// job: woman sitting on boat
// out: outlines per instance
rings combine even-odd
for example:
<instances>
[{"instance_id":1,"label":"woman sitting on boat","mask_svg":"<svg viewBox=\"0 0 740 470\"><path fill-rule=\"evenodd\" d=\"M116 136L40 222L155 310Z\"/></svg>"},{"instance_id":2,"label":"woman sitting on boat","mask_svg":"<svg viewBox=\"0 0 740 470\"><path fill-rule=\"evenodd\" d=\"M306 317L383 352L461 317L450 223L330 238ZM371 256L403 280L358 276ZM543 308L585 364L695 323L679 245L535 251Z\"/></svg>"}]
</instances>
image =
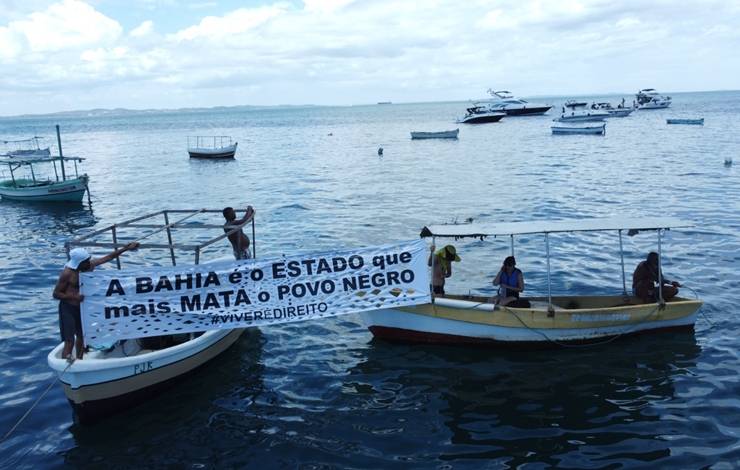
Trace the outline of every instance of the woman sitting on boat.
<instances>
[{"instance_id":1,"label":"woman sitting on boat","mask_svg":"<svg viewBox=\"0 0 740 470\"><path fill-rule=\"evenodd\" d=\"M522 271L515 267L516 263L514 256L508 256L505 260L499 272L493 281L493 286L499 286L499 291L495 303L504 306L516 301L520 298L520 294L524 289L524 283Z\"/></svg>"},{"instance_id":2,"label":"woman sitting on boat","mask_svg":"<svg viewBox=\"0 0 740 470\"><path fill-rule=\"evenodd\" d=\"M460 258L456 253L455 247L451 245L447 245L435 253L436 246L432 245L430 249L430 254L427 265L432 267L432 283L431 288L434 295L445 295L444 287L446 278L451 277L452 273L451 262L460 262Z\"/></svg>"}]
</instances>

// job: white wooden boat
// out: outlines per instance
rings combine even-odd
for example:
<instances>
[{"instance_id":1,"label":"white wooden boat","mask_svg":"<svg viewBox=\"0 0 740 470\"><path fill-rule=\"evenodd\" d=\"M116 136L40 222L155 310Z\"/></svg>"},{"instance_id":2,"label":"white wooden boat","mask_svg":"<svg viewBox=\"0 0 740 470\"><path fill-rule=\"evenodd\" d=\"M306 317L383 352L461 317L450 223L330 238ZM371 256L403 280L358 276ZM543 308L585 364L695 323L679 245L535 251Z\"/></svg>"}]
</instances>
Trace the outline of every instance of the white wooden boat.
<instances>
[{"instance_id":1,"label":"white wooden boat","mask_svg":"<svg viewBox=\"0 0 740 470\"><path fill-rule=\"evenodd\" d=\"M81 202L84 195L88 189L89 177L85 174L79 175L77 164L85 159L74 157L48 157L44 158L24 156L26 157L8 157L0 158L0 165L7 170L6 178L0 180L0 196L4 199L28 202ZM65 162L74 162L75 177L66 174ZM54 175L50 175L50 167L54 167Z\"/></svg>"},{"instance_id":2,"label":"white wooden boat","mask_svg":"<svg viewBox=\"0 0 740 470\"><path fill-rule=\"evenodd\" d=\"M6 155L10 157L18 157L29 158L33 157L38 158L47 158L51 156L50 147L41 148L40 141L44 138L37 136L35 136L28 139L14 140L7 140L3 141L4 144L13 146L15 148L8 150Z\"/></svg>"},{"instance_id":3,"label":"white wooden boat","mask_svg":"<svg viewBox=\"0 0 740 470\"><path fill-rule=\"evenodd\" d=\"M605 135L605 129L606 123L602 123L601 125L593 126L586 126L564 125L555 125L551 126L552 134L562 135L569 134L576 134Z\"/></svg>"},{"instance_id":4,"label":"white wooden boat","mask_svg":"<svg viewBox=\"0 0 740 470\"><path fill-rule=\"evenodd\" d=\"M450 130L437 132L420 132L414 131L410 132L412 139L458 139L459 129Z\"/></svg>"},{"instance_id":5,"label":"white wooden boat","mask_svg":"<svg viewBox=\"0 0 740 470\"><path fill-rule=\"evenodd\" d=\"M55 347L47 356L48 365L59 375L66 396L75 413L77 420L82 423L92 423L122 410L128 410L133 406L159 394L163 390L175 384L226 350L238 340L244 328L228 330L212 330L199 335L177 335L167 338L163 348L151 348L152 341L130 340L118 342L110 350L87 352L82 360L77 360L71 365L61 357L63 342ZM221 214L222 210L164 210L109 226L67 243L67 251L74 247L93 247L116 248L121 246L116 240L128 229L153 228L153 233L166 230L169 240L176 229L217 229L220 234L208 241L185 245L173 244L141 243L140 248L169 249L172 263L176 263L175 250L195 251L195 264L200 264L200 254L204 248L224 238L248 224L234 225L229 233L224 233L221 224L193 224L193 217L203 214ZM145 223L155 217L163 217L163 224ZM255 255L254 230L254 218L252 218L252 254ZM170 216L185 214L179 220L170 223ZM99 238L107 241L95 241ZM117 266L121 267L119 258ZM114 243L107 242L112 238Z\"/></svg>"},{"instance_id":6,"label":"white wooden boat","mask_svg":"<svg viewBox=\"0 0 740 470\"><path fill-rule=\"evenodd\" d=\"M679 118L674 118L672 119L666 119L666 123L670 125L678 124L687 125L704 125L704 118L693 119Z\"/></svg>"},{"instance_id":7,"label":"white wooden boat","mask_svg":"<svg viewBox=\"0 0 740 470\"><path fill-rule=\"evenodd\" d=\"M238 142L232 142L231 136L188 136L188 151L190 158L213 159L229 159L234 158L237 148Z\"/></svg>"},{"instance_id":8,"label":"white wooden boat","mask_svg":"<svg viewBox=\"0 0 740 470\"><path fill-rule=\"evenodd\" d=\"M510 223L483 225L472 223L427 226L422 231L422 237L462 239L467 237L478 239L501 237L510 237L512 256L514 251L514 236L544 234L546 248L548 289L547 296L531 298L529 308L518 308L496 305L487 297L471 295L456 295L434 296L432 304L364 312L360 314L364 322L374 336L384 339L417 342L461 344L475 343L488 344L502 343L525 346L548 346L570 343L597 342L648 331L678 328L693 328L702 301L676 297L666 302L643 303L635 297L628 295L622 250L622 232L656 231L658 235L658 249L660 253L662 233L665 229L690 226L687 222L671 218L641 219L616 218ZM618 231L619 235L623 290L622 295L556 296L551 295L549 236L563 232L585 232L589 231ZM663 293L659 288L659 300Z\"/></svg>"}]
</instances>

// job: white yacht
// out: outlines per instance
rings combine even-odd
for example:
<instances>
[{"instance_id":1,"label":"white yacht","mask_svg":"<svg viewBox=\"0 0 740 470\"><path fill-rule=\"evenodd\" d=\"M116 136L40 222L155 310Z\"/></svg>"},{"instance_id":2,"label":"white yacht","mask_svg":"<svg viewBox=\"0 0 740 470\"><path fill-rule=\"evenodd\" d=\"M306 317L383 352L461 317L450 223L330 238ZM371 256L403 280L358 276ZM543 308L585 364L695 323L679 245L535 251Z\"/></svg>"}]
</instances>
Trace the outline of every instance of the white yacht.
<instances>
[{"instance_id":1,"label":"white yacht","mask_svg":"<svg viewBox=\"0 0 740 470\"><path fill-rule=\"evenodd\" d=\"M636 105L637 109L661 109L668 108L671 104L671 97L660 95L654 88L647 88L639 91L636 95Z\"/></svg>"},{"instance_id":2,"label":"white yacht","mask_svg":"<svg viewBox=\"0 0 740 470\"><path fill-rule=\"evenodd\" d=\"M487 92L491 95L491 99L487 99L474 103L477 105L482 103L486 103L492 111L504 112L507 116L540 115L544 114L553 106L537 103L532 103L514 96L508 91L495 91L489 88Z\"/></svg>"}]
</instances>

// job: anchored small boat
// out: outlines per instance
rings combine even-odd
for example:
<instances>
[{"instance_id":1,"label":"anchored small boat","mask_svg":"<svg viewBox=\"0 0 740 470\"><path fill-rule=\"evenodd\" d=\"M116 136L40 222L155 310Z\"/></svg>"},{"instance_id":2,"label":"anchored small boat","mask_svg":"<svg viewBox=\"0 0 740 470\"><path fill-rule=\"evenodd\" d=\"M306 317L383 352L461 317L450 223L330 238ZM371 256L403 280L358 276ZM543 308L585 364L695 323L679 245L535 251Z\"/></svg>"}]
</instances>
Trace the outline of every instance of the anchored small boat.
<instances>
[{"instance_id":1,"label":"anchored small boat","mask_svg":"<svg viewBox=\"0 0 740 470\"><path fill-rule=\"evenodd\" d=\"M420 132L414 131L410 132L411 136L411 139L458 139L459 129L455 129L451 130L436 132Z\"/></svg>"},{"instance_id":2,"label":"anchored small boat","mask_svg":"<svg viewBox=\"0 0 740 470\"><path fill-rule=\"evenodd\" d=\"M601 135L605 135L605 129L606 123L602 123L602 124L594 126L587 126L565 125L555 125L551 126L552 134L560 135L571 134Z\"/></svg>"},{"instance_id":3,"label":"anchored small boat","mask_svg":"<svg viewBox=\"0 0 740 470\"><path fill-rule=\"evenodd\" d=\"M12 157L23 157L27 158L31 157L40 158L47 158L51 156L50 147L41 148L40 141L44 138L37 136L35 136L28 139L14 140L6 140L2 142L5 144L15 146L12 150L7 151L7 156Z\"/></svg>"},{"instance_id":4,"label":"anchored small boat","mask_svg":"<svg viewBox=\"0 0 740 470\"><path fill-rule=\"evenodd\" d=\"M672 228L688 227L692 224L673 218L640 219L614 218L509 223L486 225L471 223L426 226L421 233L422 237L459 239L470 238L481 240L500 236L510 238L512 255L514 255L514 236L544 235L547 261L547 296L527 298L530 305L525 308L495 305L492 298L478 295L454 295L434 296L432 304L379 310L360 313L364 322L375 337L392 340L417 342L463 344L477 343L482 344L504 343L510 345L545 346L553 344L595 342L648 331L677 328L693 328L702 301L676 297L663 302L662 289L658 289L658 302L645 303L627 292L622 245L622 233L626 232L630 235L645 231L657 232L658 252L661 252L663 231ZM566 232L594 232L598 231L618 232L623 284L622 295L577 295L553 296L551 292L549 236Z\"/></svg>"},{"instance_id":5,"label":"anchored small boat","mask_svg":"<svg viewBox=\"0 0 740 470\"><path fill-rule=\"evenodd\" d=\"M231 136L188 136L188 151L190 158L211 159L229 159L234 158L237 148L238 142L232 142Z\"/></svg>"},{"instance_id":6,"label":"anchored small boat","mask_svg":"<svg viewBox=\"0 0 740 470\"><path fill-rule=\"evenodd\" d=\"M78 163L85 159L77 157L64 157L62 153L61 139L58 124L56 128L60 156L51 157L45 152L49 149L40 149L39 153L27 152L23 154L7 155L0 157L0 167L7 168L6 178L0 179L0 198L25 202L65 202L80 203L87 190L89 199L89 177L85 174L79 175ZM67 174L67 168L65 163L74 163L74 177ZM53 177L50 171L53 167Z\"/></svg>"},{"instance_id":7,"label":"anchored small boat","mask_svg":"<svg viewBox=\"0 0 740 470\"><path fill-rule=\"evenodd\" d=\"M693 119L677 118L672 119L666 119L666 123L670 125L678 124L687 125L704 125L704 118Z\"/></svg>"},{"instance_id":8,"label":"anchored small boat","mask_svg":"<svg viewBox=\"0 0 740 470\"><path fill-rule=\"evenodd\" d=\"M64 392L80 423L91 423L122 410L126 410L152 397L205 364L226 350L238 340L244 328L227 330L211 330L201 334L188 334L120 341L106 349L92 351L70 365L61 355L64 343L60 344L49 353L47 359L49 365L59 376ZM165 210L124 221L104 228L66 243L67 253L73 247L89 247L118 248L125 244L118 241L127 230L147 228L154 230L137 238L144 239L155 234L166 235L166 243L141 242L139 249L168 249L172 265L176 264L176 252L194 252L196 264L200 264L202 251L207 247L242 229L249 221L229 226L230 230L226 233L221 224L193 223L194 217L205 214L221 214L222 210ZM189 244L177 244L172 242L173 232L218 229L220 234L210 240ZM255 254L255 225L252 217L252 255ZM151 219L161 218L163 223L152 223ZM171 223L170 216L182 216ZM121 268L120 258L116 267Z\"/></svg>"}]
</instances>

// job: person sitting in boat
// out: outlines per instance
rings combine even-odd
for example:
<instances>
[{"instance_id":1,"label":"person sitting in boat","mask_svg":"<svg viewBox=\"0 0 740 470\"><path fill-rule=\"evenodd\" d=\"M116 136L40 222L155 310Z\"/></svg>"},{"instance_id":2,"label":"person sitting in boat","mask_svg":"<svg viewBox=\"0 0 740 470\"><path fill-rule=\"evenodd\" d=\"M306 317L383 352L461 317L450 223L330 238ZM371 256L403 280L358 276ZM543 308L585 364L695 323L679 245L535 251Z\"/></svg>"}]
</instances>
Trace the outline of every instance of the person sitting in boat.
<instances>
[{"instance_id":1,"label":"person sitting in boat","mask_svg":"<svg viewBox=\"0 0 740 470\"><path fill-rule=\"evenodd\" d=\"M514 256L508 256L505 260L500 270L493 281L493 285L499 287L499 291L494 303L504 306L516 301L520 298L520 294L524 289L524 281L522 271L516 268L516 261Z\"/></svg>"},{"instance_id":2,"label":"person sitting in boat","mask_svg":"<svg viewBox=\"0 0 740 470\"><path fill-rule=\"evenodd\" d=\"M82 359L84 350L80 305L84 298L79 291L79 272L92 272L95 267L117 258L124 252L138 248L139 243L133 242L100 258L92 258L84 248L76 248L70 251L70 258L59 277L53 292L53 297L59 301L59 322L61 339L64 343L62 358L70 360L73 348L76 343L76 359Z\"/></svg>"},{"instance_id":3,"label":"person sitting in boat","mask_svg":"<svg viewBox=\"0 0 740 470\"><path fill-rule=\"evenodd\" d=\"M446 278L452 277L452 262L458 262L461 260L456 251L455 247L451 245L447 245L438 251L434 252L436 248L433 244L430 249L430 254L428 260L428 266L432 266L432 281L431 290L436 295L445 295L444 287Z\"/></svg>"},{"instance_id":4,"label":"person sitting in boat","mask_svg":"<svg viewBox=\"0 0 740 470\"><path fill-rule=\"evenodd\" d=\"M639 263L633 274L633 291L634 295L646 303L654 302L658 300L658 288L659 276L658 272L659 260L659 255L655 252L650 252L647 256L646 260ZM676 281L670 281L661 274L662 284L662 296L663 300L669 300L678 294L678 289L682 285Z\"/></svg>"},{"instance_id":5,"label":"person sitting in boat","mask_svg":"<svg viewBox=\"0 0 740 470\"><path fill-rule=\"evenodd\" d=\"M245 235L242 229L240 229L228 235L228 238L232 246L234 255L236 260L250 259L251 255L249 250L250 242L249 238ZM237 220L235 210L231 207L227 207L223 209L223 215L227 222L224 225L224 230L227 234L236 227L250 221L253 217L255 212L252 206L247 206L244 217Z\"/></svg>"}]
</instances>

